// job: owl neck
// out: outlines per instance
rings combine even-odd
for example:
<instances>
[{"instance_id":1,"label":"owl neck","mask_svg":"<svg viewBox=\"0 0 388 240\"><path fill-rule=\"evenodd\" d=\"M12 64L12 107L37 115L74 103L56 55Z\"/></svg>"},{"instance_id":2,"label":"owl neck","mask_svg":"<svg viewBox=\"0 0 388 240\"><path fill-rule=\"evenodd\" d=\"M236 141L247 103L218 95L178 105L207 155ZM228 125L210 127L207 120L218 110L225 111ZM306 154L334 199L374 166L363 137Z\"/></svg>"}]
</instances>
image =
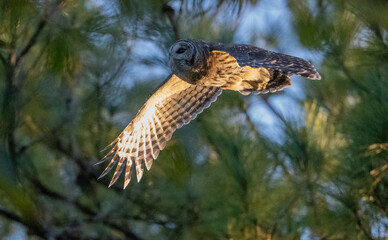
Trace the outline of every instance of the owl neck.
<instances>
[{"instance_id":1,"label":"owl neck","mask_svg":"<svg viewBox=\"0 0 388 240\"><path fill-rule=\"evenodd\" d=\"M175 73L174 74L178 76L181 79L191 84L196 84L197 82L208 74L209 68L207 65L203 65L202 67L198 68L191 68L186 70L180 71L175 71Z\"/></svg>"}]
</instances>

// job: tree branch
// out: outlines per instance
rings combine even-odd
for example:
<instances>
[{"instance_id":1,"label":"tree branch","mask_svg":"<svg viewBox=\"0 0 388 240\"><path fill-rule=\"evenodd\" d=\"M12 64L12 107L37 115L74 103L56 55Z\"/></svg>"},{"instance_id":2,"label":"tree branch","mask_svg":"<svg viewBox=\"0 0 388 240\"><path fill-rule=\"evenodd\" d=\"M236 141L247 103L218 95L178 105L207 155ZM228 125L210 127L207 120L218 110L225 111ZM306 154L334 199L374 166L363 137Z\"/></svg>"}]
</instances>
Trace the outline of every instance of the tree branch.
<instances>
[{"instance_id":1,"label":"tree branch","mask_svg":"<svg viewBox=\"0 0 388 240\"><path fill-rule=\"evenodd\" d=\"M23 49L16 57L14 64L13 62L14 68L18 66L21 60L30 50L35 44L39 35L47 24L47 19L56 14L59 9L60 11L60 7L63 2L65 2L65 0L59 0L54 3L53 4L50 12L45 14L46 16L41 19L34 33L30 39L27 44Z\"/></svg>"},{"instance_id":2,"label":"tree branch","mask_svg":"<svg viewBox=\"0 0 388 240\"><path fill-rule=\"evenodd\" d=\"M370 231L366 228L362 222L362 220L357 211L357 208L359 207L350 204L339 196L337 196L337 195L327 191L324 192L324 193L329 196L340 202L344 206L353 214L355 220L357 225L363 233L367 239L372 240L374 239Z\"/></svg>"},{"instance_id":3,"label":"tree branch","mask_svg":"<svg viewBox=\"0 0 388 240\"><path fill-rule=\"evenodd\" d=\"M0 215L12 221L18 222L22 224L28 228L33 234L42 238L47 239L47 234L44 228L41 225L38 229L37 226L30 226L32 225L25 221L21 218L21 217L14 213L2 208L0 208Z\"/></svg>"},{"instance_id":4,"label":"tree branch","mask_svg":"<svg viewBox=\"0 0 388 240\"><path fill-rule=\"evenodd\" d=\"M17 55L14 65L15 69L18 66L22 58L29 52L32 47L36 42L38 37L47 23L46 19L42 19L39 23L39 24L33 35L27 44L21 52Z\"/></svg>"},{"instance_id":5,"label":"tree branch","mask_svg":"<svg viewBox=\"0 0 388 240\"><path fill-rule=\"evenodd\" d=\"M372 240L373 240L373 238L370 232L366 228L363 224L361 219L358 213L357 214L357 209L351 209L352 212L355 218L357 224L361 230L367 238L367 239Z\"/></svg>"},{"instance_id":6,"label":"tree branch","mask_svg":"<svg viewBox=\"0 0 388 240\"><path fill-rule=\"evenodd\" d=\"M349 70L342 61L338 61L339 63L339 65L342 70L342 71L350 81L353 84L359 89L366 93L371 95L375 97L375 99L382 103L382 101L380 97L369 88L366 87L358 82L352 75Z\"/></svg>"},{"instance_id":7,"label":"tree branch","mask_svg":"<svg viewBox=\"0 0 388 240\"><path fill-rule=\"evenodd\" d=\"M268 98L269 97L263 97L262 99L265 104L279 119L283 122L285 126L288 126L288 124L284 117L269 103Z\"/></svg>"},{"instance_id":8,"label":"tree branch","mask_svg":"<svg viewBox=\"0 0 388 240\"><path fill-rule=\"evenodd\" d=\"M171 24L173 30L174 36L174 40L177 41L180 37L178 25L177 19L175 17L175 11L172 7L167 4L164 4L162 8L162 13L164 13L168 18Z\"/></svg>"},{"instance_id":9,"label":"tree branch","mask_svg":"<svg viewBox=\"0 0 388 240\"><path fill-rule=\"evenodd\" d=\"M0 59L4 66L6 68L8 64L7 63L6 59L5 58L1 53L0 55Z\"/></svg>"},{"instance_id":10,"label":"tree branch","mask_svg":"<svg viewBox=\"0 0 388 240\"><path fill-rule=\"evenodd\" d=\"M94 210L87 206L86 206L78 201L75 201L66 197L63 195L50 189L45 186L36 178L30 176L29 178L39 192L44 194L54 199L56 199L72 205L78 209L82 212L90 216L94 219L99 213L98 211L94 211ZM137 240L141 240L141 238L135 234L126 227L124 227L107 219L108 218L105 218L101 221L108 226L113 229L115 229L125 234L125 236L131 239Z\"/></svg>"},{"instance_id":11,"label":"tree branch","mask_svg":"<svg viewBox=\"0 0 388 240\"><path fill-rule=\"evenodd\" d=\"M2 208L0 208L0 215L2 215L2 216L7 218L13 221L20 222L18 223L23 223L23 221L20 216L19 216L14 213L9 211Z\"/></svg>"}]
</instances>

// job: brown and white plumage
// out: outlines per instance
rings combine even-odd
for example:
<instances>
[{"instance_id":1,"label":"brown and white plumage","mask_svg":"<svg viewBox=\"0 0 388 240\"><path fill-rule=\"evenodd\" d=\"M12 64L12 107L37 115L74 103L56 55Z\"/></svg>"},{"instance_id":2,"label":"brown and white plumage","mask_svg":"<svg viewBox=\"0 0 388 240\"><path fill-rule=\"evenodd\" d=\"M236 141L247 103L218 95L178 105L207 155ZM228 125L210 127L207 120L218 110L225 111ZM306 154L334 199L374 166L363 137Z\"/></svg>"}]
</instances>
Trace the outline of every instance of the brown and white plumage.
<instances>
[{"instance_id":1,"label":"brown and white plumage","mask_svg":"<svg viewBox=\"0 0 388 240\"><path fill-rule=\"evenodd\" d=\"M170 49L170 58L172 74L154 93L141 108L136 116L118 137L107 147L113 147L101 162L111 159L108 165L100 177L104 176L117 164L114 174L109 186L115 183L125 168L125 177L124 188L128 185L131 179L132 172L136 169L137 181L140 181L144 171L144 166L149 170L153 161L163 149L175 130L187 124L212 103L221 93L223 89L238 91L244 95L252 93L264 93L277 91L291 85L290 76L297 75L312 79L320 79L319 74L312 64L300 58L273 52L247 45L226 45L218 43L210 43L199 40L187 39L176 42Z\"/></svg>"},{"instance_id":2,"label":"brown and white plumage","mask_svg":"<svg viewBox=\"0 0 388 240\"><path fill-rule=\"evenodd\" d=\"M125 169L125 180L124 187L126 187L130 181L132 173L135 168L138 182L140 181L144 170L144 166L149 170L154 159L158 157L159 151L163 149L175 130L187 124L212 103L216 100L217 96L221 94L222 90L216 87L208 87L193 85L181 80L176 75L172 75L146 102L132 121L112 144L116 144L105 157L103 161L112 157L112 159L100 177L105 175L117 164L115 172L110 184L111 185L116 182L121 172Z\"/></svg>"}]
</instances>

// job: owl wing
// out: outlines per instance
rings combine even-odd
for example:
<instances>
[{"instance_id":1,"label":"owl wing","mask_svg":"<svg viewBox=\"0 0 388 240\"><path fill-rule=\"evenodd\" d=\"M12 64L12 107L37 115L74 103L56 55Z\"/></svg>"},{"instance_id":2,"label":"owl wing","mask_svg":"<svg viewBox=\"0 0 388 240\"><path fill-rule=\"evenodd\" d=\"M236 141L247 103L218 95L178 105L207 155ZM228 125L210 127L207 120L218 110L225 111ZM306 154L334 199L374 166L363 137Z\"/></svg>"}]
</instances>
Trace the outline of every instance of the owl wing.
<instances>
[{"instance_id":1,"label":"owl wing","mask_svg":"<svg viewBox=\"0 0 388 240\"><path fill-rule=\"evenodd\" d=\"M218 67L218 75L217 79L218 83L212 83L209 85L220 86L224 89L239 90L242 94L259 93L275 92L291 85L291 81L290 77L293 75L298 75L306 78L319 80L321 77L313 65L309 62L300 58L267 50L249 45L237 44L228 45L228 44L215 43L210 45L211 56ZM230 77L234 74L234 77ZM222 76L226 76L224 79Z\"/></svg>"},{"instance_id":2,"label":"owl wing","mask_svg":"<svg viewBox=\"0 0 388 240\"><path fill-rule=\"evenodd\" d=\"M99 163L103 162L111 158L110 162L101 175L100 178L104 176L117 164L114 174L109 186L116 182L125 167L125 177L124 188L129 184L133 170L136 169L137 181L140 181L144 170L144 166L149 170L154 159L158 157L159 151L163 149L175 130L187 124L212 103L221 94L222 90L217 87L192 85L182 80L175 75L171 75L151 96L142 107L134 118L124 130L108 147L114 146Z\"/></svg>"},{"instance_id":3,"label":"owl wing","mask_svg":"<svg viewBox=\"0 0 388 240\"><path fill-rule=\"evenodd\" d=\"M289 76L298 75L310 79L316 80L320 80L321 77L315 68L310 62L305 60L301 58L279 53L248 45L240 44L235 44L231 45L218 43L212 46L212 50L216 50L223 51L229 54L236 59L238 63L241 67L248 66L254 68L258 68L262 67L273 70L278 70L285 74Z\"/></svg>"}]
</instances>

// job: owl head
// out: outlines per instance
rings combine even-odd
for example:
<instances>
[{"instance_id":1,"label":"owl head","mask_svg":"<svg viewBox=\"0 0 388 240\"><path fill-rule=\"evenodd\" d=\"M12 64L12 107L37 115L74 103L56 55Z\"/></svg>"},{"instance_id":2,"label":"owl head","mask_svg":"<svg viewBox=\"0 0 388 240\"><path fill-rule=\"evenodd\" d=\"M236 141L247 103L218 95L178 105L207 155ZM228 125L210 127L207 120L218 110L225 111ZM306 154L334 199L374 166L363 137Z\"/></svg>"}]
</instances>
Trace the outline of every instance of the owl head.
<instances>
[{"instance_id":1,"label":"owl head","mask_svg":"<svg viewBox=\"0 0 388 240\"><path fill-rule=\"evenodd\" d=\"M172 45L169 50L170 66L173 74L177 75L178 77L187 82L194 84L198 80L207 74L208 68L209 46L206 42L198 40L188 39L179 40Z\"/></svg>"}]
</instances>

